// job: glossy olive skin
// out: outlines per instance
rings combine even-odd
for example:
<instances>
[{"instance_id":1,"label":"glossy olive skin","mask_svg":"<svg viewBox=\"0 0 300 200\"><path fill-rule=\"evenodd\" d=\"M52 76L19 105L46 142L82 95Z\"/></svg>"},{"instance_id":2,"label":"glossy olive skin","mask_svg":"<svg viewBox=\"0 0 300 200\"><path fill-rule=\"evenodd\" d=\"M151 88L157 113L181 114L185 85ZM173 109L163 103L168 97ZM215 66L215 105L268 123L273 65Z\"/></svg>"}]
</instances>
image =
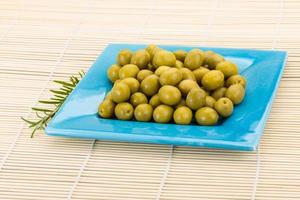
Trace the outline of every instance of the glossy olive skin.
<instances>
[{"instance_id":1,"label":"glossy olive skin","mask_svg":"<svg viewBox=\"0 0 300 200\"><path fill-rule=\"evenodd\" d=\"M145 69L142 70L141 69L137 75L137 80L141 82L143 80L150 75L154 74L153 73L152 71Z\"/></svg>"},{"instance_id":2,"label":"glossy olive skin","mask_svg":"<svg viewBox=\"0 0 300 200\"><path fill-rule=\"evenodd\" d=\"M162 86L159 90L158 95L161 102L167 105L175 105L179 103L181 99L181 94L180 90L176 87L169 85L164 85L166 86Z\"/></svg>"},{"instance_id":3,"label":"glossy olive skin","mask_svg":"<svg viewBox=\"0 0 300 200\"><path fill-rule=\"evenodd\" d=\"M183 76L182 80L183 78L183 80L190 79L196 81L196 78L192 71L186 68L181 68L179 69Z\"/></svg>"},{"instance_id":4,"label":"glossy olive skin","mask_svg":"<svg viewBox=\"0 0 300 200\"><path fill-rule=\"evenodd\" d=\"M209 69L208 69L204 67L199 67L199 68L193 71L193 73L195 77L198 84L201 84L201 81L204 75L209 72Z\"/></svg>"},{"instance_id":5,"label":"glossy olive skin","mask_svg":"<svg viewBox=\"0 0 300 200\"><path fill-rule=\"evenodd\" d=\"M175 65L176 59L175 55L172 52L164 50L159 50L161 51L156 52L153 58L153 63L156 68L160 67L161 66L166 66L173 67Z\"/></svg>"},{"instance_id":6,"label":"glossy olive skin","mask_svg":"<svg viewBox=\"0 0 300 200\"><path fill-rule=\"evenodd\" d=\"M176 85L181 81L183 77L182 73L178 69L174 68L169 68L171 69L168 69L161 74L159 78L159 81L161 85L171 85L175 86Z\"/></svg>"},{"instance_id":7,"label":"glossy olive skin","mask_svg":"<svg viewBox=\"0 0 300 200\"><path fill-rule=\"evenodd\" d=\"M143 69L147 68L148 65L150 61L150 54L145 50L139 50L137 51L132 55L130 63L135 65L139 67L139 69Z\"/></svg>"},{"instance_id":8,"label":"glossy olive skin","mask_svg":"<svg viewBox=\"0 0 300 200\"><path fill-rule=\"evenodd\" d=\"M134 110L133 106L130 103L124 102L120 103L118 103L115 108L115 117L116 115L117 119L124 120L131 120L133 116Z\"/></svg>"},{"instance_id":9,"label":"glossy olive skin","mask_svg":"<svg viewBox=\"0 0 300 200\"><path fill-rule=\"evenodd\" d=\"M154 109L153 114L153 118L155 122L162 123L169 123L167 122L171 121L173 114L174 111L172 107L167 105L162 105L164 104L160 105Z\"/></svg>"},{"instance_id":10,"label":"glossy olive skin","mask_svg":"<svg viewBox=\"0 0 300 200\"><path fill-rule=\"evenodd\" d=\"M187 51L183 50L179 50L181 49L177 50L173 52L177 60L182 61L180 62L184 62L185 58L187 54Z\"/></svg>"},{"instance_id":11,"label":"glossy olive skin","mask_svg":"<svg viewBox=\"0 0 300 200\"><path fill-rule=\"evenodd\" d=\"M130 77L128 78L126 78L121 81L125 83L129 86L130 90L131 94L132 94L138 91L140 87L140 84L138 80L134 78Z\"/></svg>"},{"instance_id":12,"label":"glossy olive skin","mask_svg":"<svg viewBox=\"0 0 300 200\"><path fill-rule=\"evenodd\" d=\"M153 45L148 45L145 50L149 53L150 57L150 60L152 60L156 52L160 51L161 50L158 46L151 44Z\"/></svg>"},{"instance_id":13,"label":"glossy olive skin","mask_svg":"<svg viewBox=\"0 0 300 200\"><path fill-rule=\"evenodd\" d=\"M216 100L211 96L206 96L205 99L205 106L209 107L214 108L214 107Z\"/></svg>"},{"instance_id":14,"label":"glossy olive skin","mask_svg":"<svg viewBox=\"0 0 300 200\"><path fill-rule=\"evenodd\" d=\"M130 96L131 92L130 93L130 88L127 84L123 82L118 82L120 83L115 84L112 89L111 92L111 96L113 101L117 103L123 102L128 100Z\"/></svg>"},{"instance_id":15,"label":"glossy olive skin","mask_svg":"<svg viewBox=\"0 0 300 200\"><path fill-rule=\"evenodd\" d=\"M193 113L192 113L191 109L185 106L180 106L182 107L178 107L175 111L173 115L174 122L177 124L186 125L191 123L193 117Z\"/></svg>"},{"instance_id":16,"label":"glossy olive skin","mask_svg":"<svg viewBox=\"0 0 300 200\"><path fill-rule=\"evenodd\" d=\"M182 97L178 104L177 103L175 107L177 108L182 106L186 106L187 104L186 105L186 100L183 98Z\"/></svg>"},{"instance_id":17,"label":"glossy olive skin","mask_svg":"<svg viewBox=\"0 0 300 200\"><path fill-rule=\"evenodd\" d=\"M137 121L142 121L144 122L151 121L153 113L153 109L151 105L147 104L141 104L137 106L134 111L134 116Z\"/></svg>"},{"instance_id":18,"label":"glossy olive skin","mask_svg":"<svg viewBox=\"0 0 300 200\"><path fill-rule=\"evenodd\" d=\"M99 106L98 110L98 114L103 118L112 118L114 116L114 112L115 104L112 100L108 99L105 99Z\"/></svg>"},{"instance_id":19,"label":"glossy olive skin","mask_svg":"<svg viewBox=\"0 0 300 200\"><path fill-rule=\"evenodd\" d=\"M137 75L140 70L139 69L136 65L132 64L126 64L128 65L124 65L119 71L119 77L120 79L124 79L130 77L136 78Z\"/></svg>"},{"instance_id":20,"label":"glossy olive skin","mask_svg":"<svg viewBox=\"0 0 300 200\"><path fill-rule=\"evenodd\" d=\"M187 54L184 61L184 65L185 67L191 69L189 70L194 70L200 67L204 62L205 56L204 52L199 49L191 49Z\"/></svg>"},{"instance_id":21,"label":"glossy olive skin","mask_svg":"<svg viewBox=\"0 0 300 200\"><path fill-rule=\"evenodd\" d=\"M107 71L107 76L112 83L113 83L117 80L119 79L119 71L121 68L121 66L116 64L112 64L114 65L111 65Z\"/></svg>"},{"instance_id":22,"label":"glossy olive skin","mask_svg":"<svg viewBox=\"0 0 300 200\"><path fill-rule=\"evenodd\" d=\"M111 91L110 91L106 94L105 99L112 100Z\"/></svg>"},{"instance_id":23,"label":"glossy olive skin","mask_svg":"<svg viewBox=\"0 0 300 200\"><path fill-rule=\"evenodd\" d=\"M225 79L233 75L239 74L238 73L238 69L237 65L229 61L222 61L217 64L216 69L217 70L221 71L224 75Z\"/></svg>"},{"instance_id":24,"label":"glossy olive skin","mask_svg":"<svg viewBox=\"0 0 300 200\"><path fill-rule=\"evenodd\" d=\"M167 66L162 66L158 67L155 71L155 75L159 76L164 72L169 69L171 68Z\"/></svg>"},{"instance_id":25,"label":"glossy olive skin","mask_svg":"<svg viewBox=\"0 0 300 200\"><path fill-rule=\"evenodd\" d=\"M135 107L138 106L140 104L146 104L148 103L148 99L147 99L146 95L140 92L135 92L137 93L132 94L130 98L130 102L134 108Z\"/></svg>"},{"instance_id":26,"label":"glossy olive skin","mask_svg":"<svg viewBox=\"0 0 300 200\"><path fill-rule=\"evenodd\" d=\"M223 86L224 84L224 76L222 72L218 70L212 70L208 72L203 76L201 82L203 86L206 90L214 90Z\"/></svg>"},{"instance_id":27,"label":"glossy olive skin","mask_svg":"<svg viewBox=\"0 0 300 200\"><path fill-rule=\"evenodd\" d=\"M186 103L188 107L194 110L196 110L204 106L205 106L205 100L206 96L207 96L205 91L203 89L199 88L194 88L190 90L186 98Z\"/></svg>"},{"instance_id":28,"label":"glossy olive skin","mask_svg":"<svg viewBox=\"0 0 300 200\"><path fill-rule=\"evenodd\" d=\"M175 66L174 67L178 69L185 67L184 66L184 65L181 61L177 60L176 59Z\"/></svg>"},{"instance_id":29,"label":"glossy olive skin","mask_svg":"<svg viewBox=\"0 0 300 200\"><path fill-rule=\"evenodd\" d=\"M226 87L228 87L234 84L240 84L245 88L247 84L246 78L241 75L232 75L234 76L230 76L226 81Z\"/></svg>"},{"instance_id":30,"label":"glossy olive skin","mask_svg":"<svg viewBox=\"0 0 300 200\"><path fill-rule=\"evenodd\" d=\"M205 59L204 64L208 66L209 69L215 69L217 64L225 60L222 56L218 54L211 51L206 51L205 54Z\"/></svg>"},{"instance_id":31,"label":"glossy olive skin","mask_svg":"<svg viewBox=\"0 0 300 200\"><path fill-rule=\"evenodd\" d=\"M235 105L240 104L243 100L245 95L245 91L244 87L240 84L234 84L230 86L227 90L225 94L225 97L229 98Z\"/></svg>"},{"instance_id":32,"label":"glossy olive skin","mask_svg":"<svg viewBox=\"0 0 300 200\"><path fill-rule=\"evenodd\" d=\"M131 58L133 53L131 53L133 52L127 49L124 49L120 51L117 57L117 63L122 66L128 64L130 64Z\"/></svg>"},{"instance_id":33,"label":"glossy olive skin","mask_svg":"<svg viewBox=\"0 0 300 200\"><path fill-rule=\"evenodd\" d=\"M215 110L223 117L228 117L233 113L233 109L234 107L232 102L229 98L223 97L216 101L216 102L214 106Z\"/></svg>"},{"instance_id":34,"label":"glossy olive skin","mask_svg":"<svg viewBox=\"0 0 300 200\"><path fill-rule=\"evenodd\" d=\"M147 77L141 82L141 86L140 87L142 92L148 96L152 96L158 92L160 86L159 82L159 78L155 75L154 74Z\"/></svg>"},{"instance_id":35,"label":"glossy olive skin","mask_svg":"<svg viewBox=\"0 0 300 200\"><path fill-rule=\"evenodd\" d=\"M179 83L178 87L181 92L183 96L186 96L192 88L200 88L196 81L195 81L188 79L187 80L183 80Z\"/></svg>"},{"instance_id":36,"label":"glossy olive skin","mask_svg":"<svg viewBox=\"0 0 300 200\"><path fill-rule=\"evenodd\" d=\"M199 109L198 109L195 115L196 121L199 125L211 126L216 124L217 123L219 118L218 114L213 108L207 107L203 107Z\"/></svg>"},{"instance_id":37,"label":"glossy olive skin","mask_svg":"<svg viewBox=\"0 0 300 200\"><path fill-rule=\"evenodd\" d=\"M162 104L162 103L159 98L158 94L156 94L152 96L149 102L150 105L154 108L155 108L161 104Z\"/></svg>"},{"instance_id":38,"label":"glossy olive skin","mask_svg":"<svg viewBox=\"0 0 300 200\"><path fill-rule=\"evenodd\" d=\"M227 88L226 87L222 87L220 88L219 88L213 91L211 95L215 100L217 100L225 96L225 94L227 90Z\"/></svg>"}]
</instances>

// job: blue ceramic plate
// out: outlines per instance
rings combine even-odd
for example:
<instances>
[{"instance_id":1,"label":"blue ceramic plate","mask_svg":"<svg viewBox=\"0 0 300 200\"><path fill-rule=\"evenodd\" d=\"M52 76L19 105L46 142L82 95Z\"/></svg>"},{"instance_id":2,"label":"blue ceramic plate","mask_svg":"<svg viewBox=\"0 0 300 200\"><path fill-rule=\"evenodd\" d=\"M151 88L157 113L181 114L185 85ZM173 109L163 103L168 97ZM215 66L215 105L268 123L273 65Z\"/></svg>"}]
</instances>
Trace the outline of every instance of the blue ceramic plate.
<instances>
[{"instance_id":1,"label":"blue ceramic plate","mask_svg":"<svg viewBox=\"0 0 300 200\"><path fill-rule=\"evenodd\" d=\"M98 117L97 112L98 106L112 86L106 75L106 70L110 65L115 63L116 56L120 50L126 48L134 51L145 47L145 45L125 44L109 44L97 59L81 82L77 86L51 121L46 129L46 133L50 135L70 137L90 138L104 140L135 142L179 145L205 147L230 149L241 150L255 150L258 144L264 128L284 67L287 56L287 53L282 51L268 51L244 49L217 48L205 47L197 47L206 50L211 50L221 54L227 59L233 61L238 65L240 73L246 77L248 82L245 99L241 104L235 107L233 115L216 126L181 125L169 124L161 124L150 122L122 121L113 119L103 119ZM160 46L163 48L172 51L179 49L189 50L196 47L174 46Z\"/></svg>"}]
</instances>

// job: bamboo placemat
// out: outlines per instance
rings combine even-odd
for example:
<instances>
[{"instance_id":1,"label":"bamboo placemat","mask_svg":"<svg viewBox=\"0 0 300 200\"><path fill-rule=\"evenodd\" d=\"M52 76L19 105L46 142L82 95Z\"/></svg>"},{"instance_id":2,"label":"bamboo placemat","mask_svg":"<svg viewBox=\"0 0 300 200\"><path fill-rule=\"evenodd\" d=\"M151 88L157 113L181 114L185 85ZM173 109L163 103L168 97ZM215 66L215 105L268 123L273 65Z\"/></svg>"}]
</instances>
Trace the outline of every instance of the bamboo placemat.
<instances>
[{"instance_id":1,"label":"bamboo placemat","mask_svg":"<svg viewBox=\"0 0 300 200\"><path fill-rule=\"evenodd\" d=\"M52 199L101 199L106 200L137 199L170 200L217 199L274 200L300 199L300 89L300 38L299 34L300 18L300 2L296 0L250 0L246 1L230 0L183 1L179 0L120 0L101 1L75 0L11 0L0 2L0 159L0 199ZM49 137L40 132L30 140L30 131L20 119L20 116L31 116L30 108L37 100L49 96L48 89L55 87L52 79L65 78L81 69L87 69L107 44L112 42L170 44L235 47L266 49L281 49L289 51L289 58L258 152L239 152L219 150L143 144L122 143Z\"/></svg>"}]
</instances>

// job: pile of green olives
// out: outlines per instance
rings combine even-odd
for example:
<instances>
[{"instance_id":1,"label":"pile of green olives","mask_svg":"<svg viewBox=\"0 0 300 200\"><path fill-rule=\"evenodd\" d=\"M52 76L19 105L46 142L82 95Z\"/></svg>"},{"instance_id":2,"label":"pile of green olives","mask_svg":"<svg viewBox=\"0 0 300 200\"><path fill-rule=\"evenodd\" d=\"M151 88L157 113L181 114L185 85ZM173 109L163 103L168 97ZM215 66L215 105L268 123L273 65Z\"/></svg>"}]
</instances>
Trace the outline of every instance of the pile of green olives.
<instances>
[{"instance_id":1,"label":"pile of green olives","mask_svg":"<svg viewBox=\"0 0 300 200\"><path fill-rule=\"evenodd\" d=\"M203 51L200 49L192 49L189 51L179 49L173 52L161 48L155 45L149 45L145 49L141 49L134 52L128 49L121 50L118 54L116 60L116 64L111 65L107 71L107 76L113 85L112 89L107 94L98 109L98 114L103 118L116 118L120 120L133 120L145 122L153 121L159 123L166 123L173 122L177 124L187 125L193 123L208 126L216 125L220 120L231 116L234 110L234 106L240 104L243 100L245 96L245 90L247 82L245 77L239 74L237 65L234 63L225 59L222 55L212 51Z\"/></svg>"}]
</instances>

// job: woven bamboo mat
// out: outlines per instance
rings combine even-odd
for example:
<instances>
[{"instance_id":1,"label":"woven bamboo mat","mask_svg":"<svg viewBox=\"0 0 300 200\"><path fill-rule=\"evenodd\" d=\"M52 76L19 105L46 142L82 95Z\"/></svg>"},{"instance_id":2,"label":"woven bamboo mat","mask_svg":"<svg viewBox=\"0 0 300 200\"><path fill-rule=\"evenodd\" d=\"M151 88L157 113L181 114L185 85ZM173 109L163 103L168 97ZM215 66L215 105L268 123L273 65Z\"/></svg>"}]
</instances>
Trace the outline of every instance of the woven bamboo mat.
<instances>
[{"instance_id":1,"label":"woven bamboo mat","mask_svg":"<svg viewBox=\"0 0 300 200\"><path fill-rule=\"evenodd\" d=\"M193 200L204 199L253 200L300 199L300 65L300 2L296 0L249 0L245 1L231 0L184 1L180 0L120 0L90 0L7 0L0 3L0 199L31 199L65 199L140 200L144 199L161 200ZM30 107L34 106L36 101L49 95L48 90L54 87L52 79L65 78L81 69L87 69L107 44L111 42L173 44L271 49L281 49L289 51L289 58L258 152L238 152L219 150L143 144L123 143L49 137L40 132L30 140L30 131L20 119L20 116L31 116Z\"/></svg>"}]
</instances>

